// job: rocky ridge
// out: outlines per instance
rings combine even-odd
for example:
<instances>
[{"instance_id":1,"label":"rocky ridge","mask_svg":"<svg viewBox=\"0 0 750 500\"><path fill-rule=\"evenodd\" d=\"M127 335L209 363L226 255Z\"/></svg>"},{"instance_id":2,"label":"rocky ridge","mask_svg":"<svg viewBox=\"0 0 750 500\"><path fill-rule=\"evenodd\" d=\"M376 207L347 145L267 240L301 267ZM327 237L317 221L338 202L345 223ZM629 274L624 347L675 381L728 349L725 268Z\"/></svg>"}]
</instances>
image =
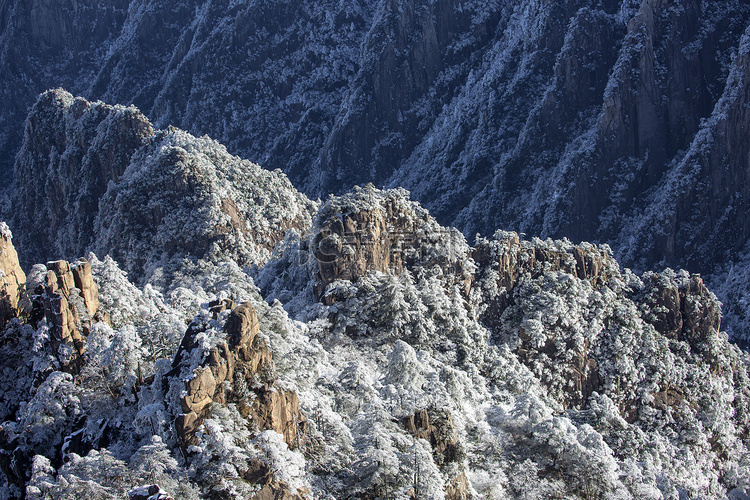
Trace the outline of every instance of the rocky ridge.
<instances>
[{"instance_id":1,"label":"rocky ridge","mask_svg":"<svg viewBox=\"0 0 750 500\"><path fill-rule=\"evenodd\" d=\"M92 278L90 263L82 258L72 265L66 261L53 261L46 263L47 272L43 274L42 281L34 287L32 298L32 311L28 321L33 325L43 318L49 326L51 352L57 353L59 364L53 368L61 371L76 374L80 372L83 362L83 355L85 351L85 339L88 335L93 324L98 321L108 321L106 313L100 314L97 287Z\"/></svg>"},{"instance_id":2,"label":"rocky ridge","mask_svg":"<svg viewBox=\"0 0 750 500\"><path fill-rule=\"evenodd\" d=\"M174 498L315 497L357 498L396 497L605 497L662 498L684 494L709 498L746 495L750 418L750 360L720 332L720 305L698 276L671 269L639 275L620 267L608 245L535 238L501 230L470 245L459 231L443 227L403 189L379 190L371 185L314 204L292 189L283 176L230 156L216 142L175 130L157 131L131 158L124 172L100 198L92 245L110 254L101 261L89 253L90 275L97 280L98 301L112 321L84 322L96 304L84 262L53 261L29 270L26 289L38 291L36 325L12 319L2 331L2 373L20 387L4 389L0 490L9 497L66 498L92 487L126 494L134 488L120 479L134 477L139 485L157 485ZM246 221L247 239L233 222L223 200L228 197ZM60 90L45 97L66 114L74 107ZM286 209L300 218L283 219Z\"/></svg>"},{"instance_id":3,"label":"rocky ridge","mask_svg":"<svg viewBox=\"0 0 750 500\"><path fill-rule=\"evenodd\" d=\"M516 233L499 231L491 238L479 238L474 246L453 245L455 262L431 258L430 250L402 260L389 256L367 239L381 227L405 227L404 221L411 223L418 242L440 241L439 247L448 248L450 232L421 218L418 206L403 205L400 211L385 209L406 193L397 191L381 193L371 188L332 198L321 207L321 233L311 238L309 247L324 257L309 272L317 287L323 279L329 283L320 299L329 308L335 342L342 342L341 333L357 342L384 342L395 337L454 366L481 367L490 353L478 346L483 342L508 347L519 364L526 366L540 380L552 405L595 425L589 417L598 411L604 394L625 426L636 426L644 432L662 432L664 424L680 433L675 426L694 417L711 426L701 415L710 398L719 397L711 388L720 379L738 381L747 378L747 365L724 350L729 345L720 330L719 303L697 275L669 270L637 276L620 268L608 246L522 238ZM461 337L451 332L464 313L486 327L489 338L483 341L480 333L467 328ZM734 430L741 436L748 424L740 409L750 394L742 381L733 393L736 414L743 423ZM443 323L445 310L438 309L426 289L452 294L451 322ZM417 424L413 414L404 421L413 434L430 437L429 424ZM408 367L405 375L392 375L401 385L421 384ZM408 349L395 357L391 363L408 366ZM361 231L357 221L375 221L374 231ZM511 448L537 445L513 437ZM684 375L697 369L707 384ZM484 376L496 381L495 368L487 367ZM715 428L711 442L721 442L720 431ZM623 365L622 354L632 349L628 363ZM385 479L374 491L393 486ZM404 309L420 317L416 323ZM390 248L401 252L400 244ZM279 271L271 262L271 272Z\"/></svg>"},{"instance_id":4,"label":"rocky ridge","mask_svg":"<svg viewBox=\"0 0 750 500\"><path fill-rule=\"evenodd\" d=\"M309 226L316 205L293 189L283 174L262 170L258 166L229 155L224 148L206 137L196 138L175 129L157 131L137 109L88 102L59 89L42 94L27 120L26 140L16 165L16 174L28 180L15 192L12 225L21 229L18 244L22 251L21 260L28 264L58 256L81 255L92 249L124 263L133 277L141 278L157 262L187 254L210 259L212 255L234 254L238 262L248 265L264 263L275 245L289 229Z\"/></svg>"},{"instance_id":5,"label":"rocky ridge","mask_svg":"<svg viewBox=\"0 0 750 500\"><path fill-rule=\"evenodd\" d=\"M86 350L86 338L94 322L107 319L106 313L99 311L98 290L92 278L90 264L83 258L72 265L66 261L50 261L46 266L38 265L31 270L28 280L24 279L19 288L24 296L15 309L9 309L10 316L18 318L5 327L0 341L5 359L3 366L4 375L8 377L4 389L7 399L2 418L6 418L22 410L17 404L41 388L49 379L81 374ZM6 426L0 428L0 466L9 482L23 488L28 478L28 467L34 454L25 446L31 438L22 433L17 434ZM0 265L0 271L6 276L24 277L24 273L14 272L17 262L6 258ZM4 254L12 256L15 252L9 236L5 241ZM43 334L31 339L34 328L39 328ZM36 443L37 446L47 446L52 443ZM30 357L36 358L30 363ZM22 420L21 425L28 423Z\"/></svg>"},{"instance_id":6,"label":"rocky ridge","mask_svg":"<svg viewBox=\"0 0 750 500\"><path fill-rule=\"evenodd\" d=\"M467 236L506 228L546 237L608 242L623 265L648 271L668 265L716 275L713 284L731 312L746 315L745 307L719 275L747 256L748 224L740 207L747 203L745 146L741 134L747 120L743 105L746 84L748 8L743 2L578 0L559 5L532 0L512 4L497 2L374 2L235 3L228 9L191 0L168 4L154 0L113 1L67 9L41 0L3 2L0 64L10 77L0 91L9 105L0 117L6 174L23 140L18 127L40 92L61 85L89 98L136 104L160 129L172 124L198 135L209 133L235 153L284 170L298 188L313 198L371 182L379 186L405 186L442 224L455 226ZM85 241L73 242L79 248L90 243L86 220L77 229ZM738 339L745 335L741 320L728 322ZM71 244L61 235L47 239L58 246ZM82 190L82 208L97 200ZM171 24L155 29L155 19L171 19ZM80 251L30 260L80 255Z\"/></svg>"}]
</instances>

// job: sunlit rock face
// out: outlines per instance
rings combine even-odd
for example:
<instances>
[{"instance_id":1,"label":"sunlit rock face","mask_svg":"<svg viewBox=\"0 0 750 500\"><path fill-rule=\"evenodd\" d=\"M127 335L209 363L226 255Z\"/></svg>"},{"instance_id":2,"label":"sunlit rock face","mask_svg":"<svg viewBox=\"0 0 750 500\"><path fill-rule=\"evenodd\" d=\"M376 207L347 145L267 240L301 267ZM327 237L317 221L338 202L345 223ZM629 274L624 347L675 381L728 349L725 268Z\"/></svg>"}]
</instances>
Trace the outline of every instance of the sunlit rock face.
<instances>
[{"instance_id":1,"label":"sunlit rock face","mask_svg":"<svg viewBox=\"0 0 750 500\"><path fill-rule=\"evenodd\" d=\"M276 380L275 367L267 342L259 336L259 325L256 311L250 303L244 303L232 309L225 322L226 341L212 349L204 364L193 370L192 377L185 381L185 392L180 398L180 406L183 412L176 419L176 431L185 450L200 442L196 436L207 414L211 404L236 404L240 413L257 431L272 430L284 435L284 440L289 446L296 447L304 436L305 419L300 412L297 394L274 385ZM187 331L173 362L174 376L180 376L184 370L182 364L192 358L191 350L197 347L195 338L200 332L200 324L194 323ZM226 301L212 306L212 312L217 315L232 304Z\"/></svg>"},{"instance_id":2,"label":"sunlit rock face","mask_svg":"<svg viewBox=\"0 0 750 500\"><path fill-rule=\"evenodd\" d=\"M23 316L23 301L25 297L24 287L26 280L26 276L19 264L17 253L12 242L12 233L5 222L0 222L0 327L3 327L11 318Z\"/></svg>"}]
</instances>

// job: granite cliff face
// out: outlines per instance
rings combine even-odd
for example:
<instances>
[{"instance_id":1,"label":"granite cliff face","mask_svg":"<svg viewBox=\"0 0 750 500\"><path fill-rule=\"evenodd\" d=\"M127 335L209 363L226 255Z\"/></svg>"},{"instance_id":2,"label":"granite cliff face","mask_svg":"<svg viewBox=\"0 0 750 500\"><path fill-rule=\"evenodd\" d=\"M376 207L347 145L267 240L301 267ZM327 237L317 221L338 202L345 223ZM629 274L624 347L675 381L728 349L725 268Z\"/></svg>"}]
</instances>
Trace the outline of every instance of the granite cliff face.
<instances>
[{"instance_id":1,"label":"granite cliff face","mask_svg":"<svg viewBox=\"0 0 750 500\"><path fill-rule=\"evenodd\" d=\"M0 225L0 275L2 279L0 293L0 325L4 326L11 319L15 317L22 316L24 312L23 302L26 297L25 292L25 288L26 276L18 261L17 253L12 243L12 234L6 223L3 221Z\"/></svg>"},{"instance_id":2,"label":"granite cliff face","mask_svg":"<svg viewBox=\"0 0 750 500\"><path fill-rule=\"evenodd\" d=\"M473 267L465 260L469 251L468 246L460 233L443 227L422 207L408 199L408 193L402 190L380 191L370 184L364 188L356 187L351 192L339 197L332 197L320 207L312 232L313 236L310 246L316 265L316 296L330 303L336 302L336 292L329 289L329 285L341 280L354 282L374 271L399 275L405 270L418 276L439 268L446 289L458 284L464 294L468 295L473 277Z\"/></svg>"}]
</instances>

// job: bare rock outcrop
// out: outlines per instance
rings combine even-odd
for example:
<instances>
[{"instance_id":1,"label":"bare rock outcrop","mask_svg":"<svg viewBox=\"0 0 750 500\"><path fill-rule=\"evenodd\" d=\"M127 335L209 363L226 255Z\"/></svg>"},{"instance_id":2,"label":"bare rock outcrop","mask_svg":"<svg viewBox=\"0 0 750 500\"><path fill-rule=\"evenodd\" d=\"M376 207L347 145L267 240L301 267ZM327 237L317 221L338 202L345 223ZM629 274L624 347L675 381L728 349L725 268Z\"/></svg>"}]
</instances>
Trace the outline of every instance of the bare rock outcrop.
<instances>
[{"instance_id":1,"label":"bare rock outcrop","mask_svg":"<svg viewBox=\"0 0 750 500\"><path fill-rule=\"evenodd\" d=\"M46 320L50 330L51 351L57 355L61 370L71 373L78 373L83 365L83 355L85 351L85 338L89 333L92 323L99 320L107 320L107 316L101 311L98 296L98 288L92 277L90 263L81 257L75 264L63 260L51 261L46 264L47 271L44 275L42 283L38 284L33 292L33 305L30 319L32 324L42 319Z\"/></svg>"},{"instance_id":2,"label":"bare rock outcrop","mask_svg":"<svg viewBox=\"0 0 750 500\"><path fill-rule=\"evenodd\" d=\"M445 492L445 500L467 500L473 497L469 491L468 480L463 467L461 463L463 459L463 450L459 442L451 414L448 410L431 408L421 410L401 419L401 425L417 439L424 439L429 442L433 451L433 458L435 462L442 470L447 471L449 467L453 475L446 487Z\"/></svg>"},{"instance_id":3,"label":"bare rock outcrop","mask_svg":"<svg viewBox=\"0 0 750 500\"><path fill-rule=\"evenodd\" d=\"M401 422L404 428L418 439L425 439L431 444L436 462L440 465L460 459L460 447L451 414L444 410L430 410L424 409L418 411L413 415L403 418Z\"/></svg>"},{"instance_id":4,"label":"bare rock outcrop","mask_svg":"<svg viewBox=\"0 0 750 500\"><path fill-rule=\"evenodd\" d=\"M23 315L25 292L24 285L26 281L26 276L19 263L17 253L12 243L12 234L5 222L0 222L0 330L10 319Z\"/></svg>"},{"instance_id":5,"label":"bare rock outcrop","mask_svg":"<svg viewBox=\"0 0 750 500\"><path fill-rule=\"evenodd\" d=\"M206 416L210 405L235 403L241 415L253 423L257 430L273 430L284 436L284 441L291 447L296 447L304 430L305 420L299 409L299 402L295 392L276 385L275 367L265 338L259 334L259 324L256 312L251 303L244 303L232 309L224 326L226 340L213 348L200 365L192 371L192 377L186 380L184 390L180 398L180 405L183 412L175 421L176 431L185 449L198 442L196 433ZM190 351L196 347L195 336L201 331L202 325L193 322L188 329L175 358L170 376L179 375L182 366L190 357ZM216 314L233 306L230 300L213 304L212 311Z\"/></svg>"},{"instance_id":6,"label":"bare rock outcrop","mask_svg":"<svg viewBox=\"0 0 750 500\"><path fill-rule=\"evenodd\" d=\"M458 285L467 296L474 276L466 264L469 248L462 236L456 231L442 227L422 207L408 199L408 193L402 190L380 191L369 185L364 188L355 187L351 192L340 197L333 197L319 210L317 223L318 228L313 241L313 252L317 263L316 296L329 304L336 301L336 297L325 294L327 285L337 280L346 280L354 282L369 272L376 271L398 275L405 269L416 274L425 269L438 265L446 286Z\"/></svg>"},{"instance_id":7,"label":"bare rock outcrop","mask_svg":"<svg viewBox=\"0 0 750 500\"><path fill-rule=\"evenodd\" d=\"M307 491L303 488L294 493L290 487L283 481L277 480L269 466L263 461L256 459L251 459L248 464L248 468L243 475L243 479L253 484L260 485L261 487L260 491L250 498L254 500L303 500Z\"/></svg>"},{"instance_id":8,"label":"bare rock outcrop","mask_svg":"<svg viewBox=\"0 0 750 500\"><path fill-rule=\"evenodd\" d=\"M605 283L618 268L610 252L588 243L573 245L566 241L560 242L543 241L536 239L530 241L521 239L517 233L498 231L492 239L480 239L472 250L472 257L478 266L476 281L482 291L483 299L487 305L482 315L481 321L490 328L499 326L500 318L505 309L513 302L513 290L523 275L534 279L545 272L560 271L567 273L589 282L596 288Z\"/></svg>"},{"instance_id":9,"label":"bare rock outcrop","mask_svg":"<svg viewBox=\"0 0 750 500\"><path fill-rule=\"evenodd\" d=\"M643 319L653 325L655 329L668 338L687 342L693 350L701 351L703 343L712 335L719 333L721 317L720 306L715 297L705 286L700 275L694 274L689 276L685 273L676 275L672 273L649 273L644 276L644 287L641 294L635 299L640 302Z\"/></svg>"}]
</instances>

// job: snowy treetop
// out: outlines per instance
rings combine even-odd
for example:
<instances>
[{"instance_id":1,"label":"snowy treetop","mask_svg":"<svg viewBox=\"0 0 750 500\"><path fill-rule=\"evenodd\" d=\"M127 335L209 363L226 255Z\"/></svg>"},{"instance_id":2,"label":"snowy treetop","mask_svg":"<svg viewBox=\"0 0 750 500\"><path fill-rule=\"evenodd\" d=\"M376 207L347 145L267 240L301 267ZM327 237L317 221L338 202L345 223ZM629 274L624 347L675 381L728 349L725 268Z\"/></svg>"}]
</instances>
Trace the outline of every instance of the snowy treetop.
<instances>
[{"instance_id":1,"label":"snowy treetop","mask_svg":"<svg viewBox=\"0 0 750 500\"><path fill-rule=\"evenodd\" d=\"M0 236L7 239L12 239L12 233L9 227L6 222L2 221L0 221Z\"/></svg>"}]
</instances>

